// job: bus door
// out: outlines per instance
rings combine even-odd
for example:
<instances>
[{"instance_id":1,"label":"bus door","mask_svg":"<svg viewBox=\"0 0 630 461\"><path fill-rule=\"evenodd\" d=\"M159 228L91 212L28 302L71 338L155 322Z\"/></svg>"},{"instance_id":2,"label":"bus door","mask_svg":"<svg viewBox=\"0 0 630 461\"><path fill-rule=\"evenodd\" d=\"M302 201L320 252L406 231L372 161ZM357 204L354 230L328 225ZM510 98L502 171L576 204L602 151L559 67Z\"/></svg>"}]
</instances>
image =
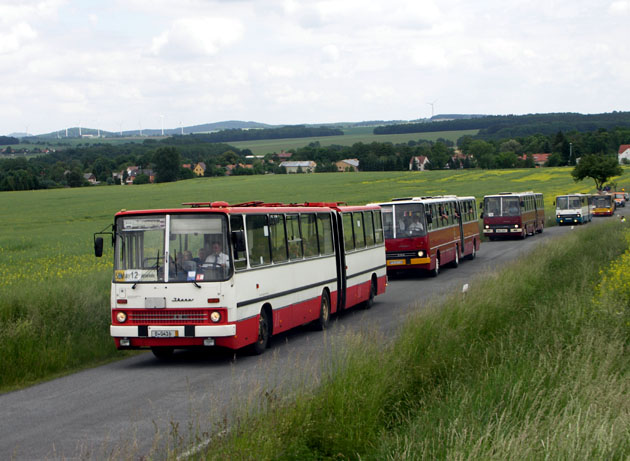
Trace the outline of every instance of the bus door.
<instances>
[{"instance_id":1,"label":"bus door","mask_svg":"<svg viewBox=\"0 0 630 461\"><path fill-rule=\"evenodd\" d=\"M336 257L337 277L337 313L345 309L346 297L347 281L345 257L345 252L342 213L336 211L331 213L332 219L334 239L334 245Z\"/></svg>"},{"instance_id":2,"label":"bus door","mask_svg":"<svg viewBox=\"0 0 630 461\"><path fill-rule=\"evenodd\" d=\"M465 236L463 218L463 210L464 208L458 200L455 204L455 210L457 218L459 230L460 249L460 253L464 255L465 249Z\"/></svg>"}]
</instances>

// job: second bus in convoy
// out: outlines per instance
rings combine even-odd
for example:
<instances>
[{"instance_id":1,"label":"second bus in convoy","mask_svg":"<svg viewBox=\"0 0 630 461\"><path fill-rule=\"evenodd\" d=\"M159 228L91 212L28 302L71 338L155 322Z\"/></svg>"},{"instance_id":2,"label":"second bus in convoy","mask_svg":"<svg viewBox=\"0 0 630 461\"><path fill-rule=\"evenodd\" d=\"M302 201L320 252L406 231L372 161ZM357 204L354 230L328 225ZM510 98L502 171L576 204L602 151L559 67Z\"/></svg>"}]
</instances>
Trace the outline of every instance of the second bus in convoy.
<instances>
[{"instance_id":1,"label":"second bus in convoy","mask_svg":"<svg viewBox=\"0 0 630 461\"><path fill-rule=\"evenodd\" d=\"M577 193L573 194L557 196L555 200L556 210L556 221L559 225L566 224L581 224L586 223L592 220L592 213L593 209L591 197L590 195Z\"/></svg>"},{"instance_id":2,"label":"second bus in convoy","mask_svg":"<svg viewBox=\"0 0 630 461\"><path fill-rule=\"evenodd\" d=\"M592 196L593 210L593 216L612 216L616 208L615 202L611 194L601 194Z\"/></svg>"},{"instance_id":3,"label":"second bus in convoy","mask_svg":"<svg viewBox=\"0 0 630 461\"><path fill-rule=\"evenodd\" d=\"M251 346L256 353L263 353L272 335L312 322L320 329L326 328L331 314L359 304L370 307L375 296L384 293L386 285L386 267L381 212L378 206L341 206L337 203L273 204L254 202L232 205L222 202L186 204L191 208L125 211L116 214L112 234L114 245L114 276L111 288L111 333L118 349L151 348L156 357L169 357L176 348L221 346L233 349ZM102 255L103 238L95 236L95 254Z\"/></svg>"},{"instance_id":4,"label":"second bus in convoy","mask_svg":"<svg viewBox=\"0 0 630 461\"><path fill-rule=\"evenodd\" d=\"M476 202L474 197L439 196L435 197L419 197L401 198L378 204L383 212L383 221L386 244L387 268L389 272L413 269L425 269L435 276L439 273L441 267L447 264L456 267L462 257L474 259L479 248L480 242Z\"/></svg>"},{"instance_id":5,"label":"second bus in convoy","mask_svg":"<svg viewBox=\"0 0 630 461\"><path fill-rule=\"evenodd\" d=\"M543 197L541 193L530 192L512 193L508 192L484 196L483 209L483 232L492 240L513 236L524 238L537 232L543 233L545 217Z\"/></svg>"}]
</instances>

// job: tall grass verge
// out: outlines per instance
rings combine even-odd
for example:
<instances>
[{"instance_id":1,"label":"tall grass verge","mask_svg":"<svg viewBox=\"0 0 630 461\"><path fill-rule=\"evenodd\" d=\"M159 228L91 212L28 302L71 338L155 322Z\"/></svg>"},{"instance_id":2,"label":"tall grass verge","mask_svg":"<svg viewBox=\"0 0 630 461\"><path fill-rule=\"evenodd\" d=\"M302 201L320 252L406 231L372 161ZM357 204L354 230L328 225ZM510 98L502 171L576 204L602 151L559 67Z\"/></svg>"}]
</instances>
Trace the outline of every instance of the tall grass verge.
<instances>
[{"instance_id":1,"label":"tall grass verge","mask_svg":"<svg viewBox=\"0 0 630 461\"><path fill-rule=\"evenodd\" d=\"M6 391L73 371L91 364L101 363L118 355L109 334L110 315L109 304L109 273L91 273L70 277L15 283L1 290L0 309L0 391Z\"/></svg>"},{"instance_id":2,"label":"tall grass verge","mask_svg":"<svg viewBox=\"0 0 630 461\"><path fill-rule=\"evenodd\" d=\"M627 247L621 223L613 222L599 226L576 230L561 241L555 239L500 273L486 278L467 293L465 299L454 297L430 312L423 313L408 322L397 341L389 345L372 334L350 338L344 348L334 350L324 361L322 385L313 390L305 389L294 399L270 405L253 417L243 416L227 435L217 438L197 457L205 459L528 459L626 459L630 454L630 423L628 333L614 309L602 309L597 300L597 288L610 261L618 258Z\"/></svg>"}]
</instances>

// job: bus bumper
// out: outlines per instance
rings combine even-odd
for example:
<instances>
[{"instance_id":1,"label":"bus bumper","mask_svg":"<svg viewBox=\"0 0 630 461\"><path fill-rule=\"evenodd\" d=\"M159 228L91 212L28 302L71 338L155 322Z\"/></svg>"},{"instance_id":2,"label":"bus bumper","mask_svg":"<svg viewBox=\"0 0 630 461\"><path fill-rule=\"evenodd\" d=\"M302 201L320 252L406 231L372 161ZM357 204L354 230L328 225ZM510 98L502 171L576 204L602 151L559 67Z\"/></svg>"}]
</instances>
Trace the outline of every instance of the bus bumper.
<instances>
[{"instance_id":1,"label":"bus bumper","mask_svg":"<svg viewBox=\"0 0 630 461\"><path fill-rule=\"evenodd\" d=\"M175 326L130 326L110 325L110 335L115 338L152 338L156 339L163 338L200 338L219 337L234 336L236 333L236 324L230 324L228 325L197 325Z\"/></svg>"},{"instance_id":2,"label":"bus bumper","mask_svg":"<svg viewBox=\"0 0 630 461\"><path fill-rule=\"evenodd\" d=\"M405 266L414 266L427 264L431 264L431 257L426 257L424 258L404 258L388 259L386 263L388 269L392 269Z\"/></svg>"}]
</instances>

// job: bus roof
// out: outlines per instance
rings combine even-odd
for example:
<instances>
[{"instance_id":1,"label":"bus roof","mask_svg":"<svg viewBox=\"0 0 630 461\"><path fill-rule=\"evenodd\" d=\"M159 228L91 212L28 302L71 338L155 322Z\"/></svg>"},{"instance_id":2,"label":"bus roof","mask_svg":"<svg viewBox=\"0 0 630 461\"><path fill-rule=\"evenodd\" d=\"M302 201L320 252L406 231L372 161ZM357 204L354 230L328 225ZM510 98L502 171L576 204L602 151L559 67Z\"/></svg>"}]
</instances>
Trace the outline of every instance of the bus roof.
<instances>
[{"instance_id":1,"label":"bus roof","mask_svg":"<svg viewBox=\"0 0 630 461\"><path fill-rule=\"evenodd\" d=\"M416 197L396 198L392 199L388 202L378 202L377 205L390 205L421 202L422 203L433 203L447 201L470 200L475 200L475 196L467 196L445 195L440 196L426 196Z\"/></svg>"},{"instance_id":2,"label":"bus roof","mask_svg":"<svg viewBox=\"0 0 630 461\"><path fill-rule=\"evenodd\" d=\"M176 208L133 210L121 210L114 216L145 214L202 213L221 213L225 214L240 213L258 213L303 212L307 210L315 212L327 212L334 210L341 212L348 211L357 211L375 209L379 209L377 205L345 205L344 202L310 202L286 204L282 203L267 203L260 201L252 201L231 205L226 202L189 202L181 204L189 206L189 208Z\"/></svg>"}]
</instances>

